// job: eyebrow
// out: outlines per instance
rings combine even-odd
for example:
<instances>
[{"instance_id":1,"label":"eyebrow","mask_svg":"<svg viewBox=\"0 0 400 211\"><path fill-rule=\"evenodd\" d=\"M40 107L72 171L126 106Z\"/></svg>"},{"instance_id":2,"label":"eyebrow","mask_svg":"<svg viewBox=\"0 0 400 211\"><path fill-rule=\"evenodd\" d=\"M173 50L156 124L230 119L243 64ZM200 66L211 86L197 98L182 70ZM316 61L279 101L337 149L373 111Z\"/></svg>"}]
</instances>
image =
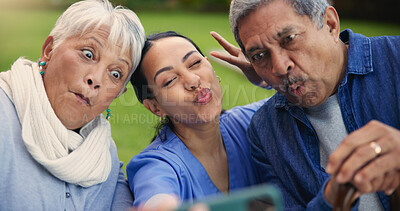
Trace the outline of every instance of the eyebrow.
<instances>
[{"instance_id":1,"label":"eyebrow","mask_svg":"<svg viewBox=\"0 0 400 211\"><path fill-rule=\"evenodd\" d=\"M89 39L91 39L95 41L99 46L103 48L103 45L97 38L93 37L89 37ZM119 60L127 64L128 68L130 67L130 63L126 60L122 58L119 58Z\"/></svg>"},{"instance_id":2,"label":"eyebrow","mask_svg":"<svg viewBox=\"0 0 400 211\"><path fill-rule=\"evenodd\" d=\"M154 77L154 82L156 81L156 77L163 72L168 71L173 69L173 67L172 66L168 66L163 68L162 68L156 72L155 76ZM197 52L198 51L195 50L191 51L186 54L185 55L184 57L183 55L181 62L182 60L182 63L186 61L189 57L191 54L192 56L192 54Z\"/></svg>"},{"instance_id":3,"label":"eyebrow","mask_svg":"<svg viewBox=\"0 0 400 211\"><path fill-rule=\"evenodd\" d=\"M290 33L294 31L295 30L295 26L291 25L284 27L282 30L277 33L278 34L273 37L276 41L277 40ZM257 49L261 49L257 46L253 47L250 48L250 49L246 51L246 55L250 55L253 52L259 50Z\"/></svg>"},{"instance_id":4,"label":"eyebrow","mask_svg":"<svg viewBox=\"0 0 400 211\"><path fill-rule=\"evenodd\" d=\"M251 53L258 50L259 49L261 48L258 47L254 47L250 48L250 49L246 51L246 56L250 55Z\"/></svg>"},{"instance_id":5,"label":"eyebrow","mask_svg":"<svg viewBox=\"0 0 400 211\"><path fill-rule=\"evenodd\" d=\"M103 47L102 43L96 38L94 37L90 37L87 39L91 39L98 43L99 46L103 48Z\"/></svg>"},{"instance_id":6,"label":"eyebrow","mask_svg":"<svg viewBox=\"0 0 400 211\"><path fill-rule=\"evenodd\" d=\"M182 58L182 62L185 62L191 54L198 52L194 50L189 52Z\"/></svg>"},{"instance_id":7,"label":"eyebrow","mask_svg":"<svg viewBox=\"0 0 400 211\"><path fill-rule=\"evenodd\" d=\"M127 60L126 60L122 58L119 59L119 60L127 64L129 70L130 64Z\"/></svg>"},{"instance_id":8,"label":"eyebrow","mask_svg":"<svg viewBox=\"0 0 400 211\"><path fill-rule=\"evenodd\" d=\"M173 69L173 67L171 66L166 66L168 67L164 67L157 71L154 77L154 83L156 81L156 77L163 72L168 71Z\"/></svg>"},{"instance_id":9,"label":"eyebrow","mask_svg":"<svg viewBox=\"0 0 400 211\"><path fill-rule=\"evenodd\" d=\"M274 37L275 39L280 38L294 31L295 30L295 26L291 25L288 25L290 26L287 26L281 30L281 31L276 34L278 35Z\"/></svg>"}]
</instances>

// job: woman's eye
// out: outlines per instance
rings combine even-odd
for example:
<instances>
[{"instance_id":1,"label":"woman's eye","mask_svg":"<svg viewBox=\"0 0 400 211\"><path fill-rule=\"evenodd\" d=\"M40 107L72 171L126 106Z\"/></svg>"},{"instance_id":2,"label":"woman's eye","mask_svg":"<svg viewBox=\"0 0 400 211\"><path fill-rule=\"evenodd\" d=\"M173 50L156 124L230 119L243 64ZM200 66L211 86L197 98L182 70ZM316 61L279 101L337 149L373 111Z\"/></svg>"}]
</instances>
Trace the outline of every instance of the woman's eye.
<instances>
[{"instance_id":1,"label":"woman's eye","mask_svg":"<svg viewBox=\"0 0 400 211\"><path fill-rule=\"evenodd\" d=\"M254 54L251 58L253 62L255 62L259 61L264 58L265 54L264 52L262 52Z\"/></svg>"},{"instance_id":2,"label":"woman's eye","mask_svg":"<svg viewBox=\"0 0 400 211\"><path fill-rule=\"evenodd\" d=\"M119 71L113 70L112 72L111 70L111 74L114 78L118 79L121 78L121 73Z\"/></svg>"},{"instance_id":3,"label":"woman's eye","mask_svg":"<svg viewBox=\"0 0 400 211\"><path fill-rule=\"evenodd\" d=\"M202 61L200 60L197 61L189 66L189 68L190 68L200 63Z\"/></svg>"},{"instance_id":4,"label":"woman's eye","mask_svg":"<svg viewBox=\"0 0 400 211\"><path fill-rule=\"evenodd\" d=\"M84 56L92 60L94 56L93 57L93 53L89 50L83 50L83 54L86 55Z\"/></svg>"},{"instance_id":5,"label":"woman's eye","mask_svg":"<svg viewBox=\"0 0 400 211\"><path fill-rule=\"evenodd\" d=\"M174 78L170 80L163 85L163 87L165 87L172 83L174 79L175 80L177 78Z\"/></svg>"}]
</instances>

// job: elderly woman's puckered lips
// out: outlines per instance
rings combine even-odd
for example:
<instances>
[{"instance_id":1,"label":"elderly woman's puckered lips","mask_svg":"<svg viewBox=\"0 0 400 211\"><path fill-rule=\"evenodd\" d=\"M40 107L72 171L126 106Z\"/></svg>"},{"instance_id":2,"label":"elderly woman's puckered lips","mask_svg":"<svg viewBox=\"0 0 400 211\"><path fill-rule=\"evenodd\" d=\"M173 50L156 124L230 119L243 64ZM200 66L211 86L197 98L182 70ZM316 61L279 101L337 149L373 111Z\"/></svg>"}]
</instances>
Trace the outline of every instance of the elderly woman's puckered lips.
<instances>
[{"instance_id":1,"label":"elderly woman's puckered lips","mask_svg":"<svg viewBox=\"0 0 400 211\"><path fill-rule=\"evenodd\" d=\"M120 164L116 147L112 137L109 120L110 114L108 107L114 99L124 93L130 77L140 61L145 35L144 29L137 16L133 11L122 6L114 6L107 0L81 0L74 3L62 13L44 42L40 56L36 62L21 57L14 62L11 69L0 74L0 110L9 112L0 119L0 159L2 163L0 170L0 210L64 210L84 210L108 210L112 209L125 210L133 206L133 198L123 174L123 170ZM101 114L107 110L107 118ZM42 197L44 193L50 193L46 197Z\"/></svg>"},{"instance_id":2,"label":"elderly woman's puckered lips","mask_svg":"<svg viewBox=\"0 0 400 211\"><path fill-rule=\"evenodd\" d=\"M76 97L79 103L83 103L81 104L86 105L90 106L90 99L81 94L77 93L72 93L75 94Z\"/></svg>"}]
</instances>

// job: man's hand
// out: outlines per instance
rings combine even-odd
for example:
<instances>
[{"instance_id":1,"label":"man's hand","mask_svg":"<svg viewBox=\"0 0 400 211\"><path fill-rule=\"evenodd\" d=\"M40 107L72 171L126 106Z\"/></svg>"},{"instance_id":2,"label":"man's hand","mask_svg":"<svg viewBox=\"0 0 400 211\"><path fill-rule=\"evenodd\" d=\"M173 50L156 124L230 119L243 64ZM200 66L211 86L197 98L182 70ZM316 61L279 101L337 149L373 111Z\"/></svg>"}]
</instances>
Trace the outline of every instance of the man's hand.
<instances>
[{"instance_id":1,"label":"man's hand","mask_svg":"<svg viewBox=\"0 0 400 211\"><path fill-rule=\"evenodd\" d=\"M254 70L250 63L239 48L233 45L227 41L220 35L217 33L212 31L210 33L218 42L228 53L221 52L215 51L210 52L211 55L219 59L229 63L236 66L240 69L242 70L242 71L248 79L253 84L261 87L264 88L268 86L268 84L259 77Z\"/></svg>"},{"instance_id":2,"label":"man's hand","mask_svg":"<svg viewBox=\"0 0 400 211\"><path fill-rule=\"evenodd\" d=\"M335 151L331 154L327 168L327 172L333 175L337 183L343 184L349 182L355 186L360 194L383 191L390 196L400 183L400 131L397 129L373 120L360 129L355 131L346 137ZM335 182L330 182L330 185L335 185ZM324 195L327 197L327 190Z\"/></svg>"}]
</instances>

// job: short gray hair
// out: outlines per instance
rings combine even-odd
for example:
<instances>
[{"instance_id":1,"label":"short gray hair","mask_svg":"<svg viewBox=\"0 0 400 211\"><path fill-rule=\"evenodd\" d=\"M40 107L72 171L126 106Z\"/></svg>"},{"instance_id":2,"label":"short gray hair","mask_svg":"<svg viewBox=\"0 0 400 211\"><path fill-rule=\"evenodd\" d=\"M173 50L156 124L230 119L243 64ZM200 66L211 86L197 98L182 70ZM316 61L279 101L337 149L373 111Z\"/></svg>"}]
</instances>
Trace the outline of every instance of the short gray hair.
<instances>
[{"instance_id":1,"label":"short gray hair","mask_svg":"<svg viewBox=\"0 0 400 211\"><path fill-rule=\"evenodd\" d=\"M122 46L122 51L131 50L132 68L125 83L125 87L134 71L137 67L141 58L141 52L144 45L145 35L144 29L137 15L132 11L121 6L113 7L111 3L107 0L84 0L73 4L59 17L54 27L50 33L50 36L53 36L53 44L55 49L64 41L68 38L79 34L81 35L85 34L88 30L92 30L104 26L110 27L110 32L108 40L112 45L121 44Z\"/></svg>"},{"instance_id":2,"label":"short gray hair","mask_svg":"<svg viewBox=\"0 0 400 211\"><path fill-rule=\"evenodd\" d=\"M264 5L277 0L232 0L230 5L230 9L229 18L231 29L234 35L236 41L244 53L244 48L243 44L240 39L239 34L238 26L240 20L248 15L255 10L260 6ZM326 0L285 0L288 4L292 6L299 15L307 15L314 23L318 24L319 29L323 27L323 22L325 13L325 9L330 5Z\"/></svg>"}]
</instances>

